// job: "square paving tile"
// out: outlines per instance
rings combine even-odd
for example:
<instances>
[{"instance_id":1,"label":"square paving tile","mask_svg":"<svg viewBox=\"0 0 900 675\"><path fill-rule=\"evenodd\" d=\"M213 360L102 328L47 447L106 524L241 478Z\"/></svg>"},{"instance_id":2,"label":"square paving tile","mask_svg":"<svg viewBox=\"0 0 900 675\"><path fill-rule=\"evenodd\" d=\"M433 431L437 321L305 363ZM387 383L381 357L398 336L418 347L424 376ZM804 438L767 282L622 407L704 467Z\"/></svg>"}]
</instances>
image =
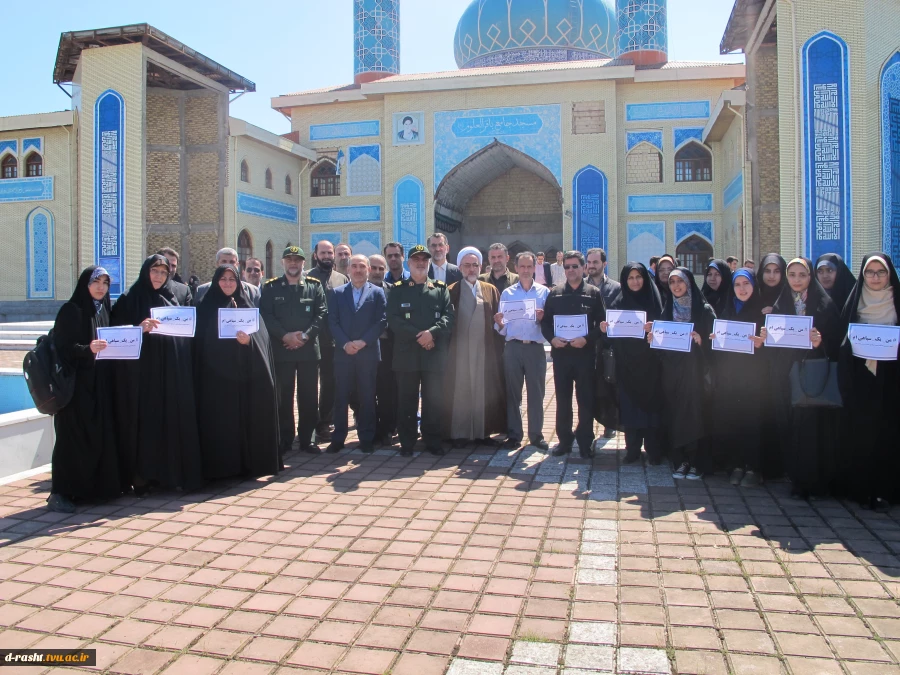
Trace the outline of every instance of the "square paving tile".
<instances>
[{"instance_id":1,"label":"square paving tile","mask_svg":"<svg viewBox=\"0 0 900 675\"><path fill-rule=\"evenodd\" d=\"M559 660L561 649L559 644L516 641L513 646L512 656L510 660L511 663L528 664L542 666L556 666Z\"/></svg>"}]
</instances>

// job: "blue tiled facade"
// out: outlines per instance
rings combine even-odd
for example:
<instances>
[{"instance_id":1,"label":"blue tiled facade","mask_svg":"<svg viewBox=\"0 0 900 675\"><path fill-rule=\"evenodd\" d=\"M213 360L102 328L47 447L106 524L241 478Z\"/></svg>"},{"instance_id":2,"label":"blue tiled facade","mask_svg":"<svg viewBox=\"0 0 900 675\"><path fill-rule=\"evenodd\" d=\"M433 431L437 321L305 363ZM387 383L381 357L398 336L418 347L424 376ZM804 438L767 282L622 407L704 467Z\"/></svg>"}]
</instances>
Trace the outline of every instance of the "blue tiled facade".
<instances>
[{"instance_id":1,"label":"blue tiled facade","mask_svg":"<svg viewBox=\"0 0 900 675\"><path fill-rule=\"evenodd\" d=\"M25 225L26 259L26 297L30 299L54 299L54 220L51 212L42 207L38 207L28 215Z\"/></svg>"},{"instance_id":2,"label":"blue tiled facade","mask_svg":"<svg viewBox=\"0 0 900 675\"><path fill-rule=\"evenodd\" d=\"M669 102L634 104L626 104L626 121L632 122L689 119L700 119L705 120L709 118L711 110L711 105L709 101L681 101L679 102Z\"/></svg>"},{"instance_id":3,"label":"blue tiled facade","mask_svg":"<svg viewBox=\"0 0 900 675\"><path fill-rule=\"evenodd\" d=\"M703 127L677 127L673 129L673 144L676 150L677 150L683 145L693 140L700 142L702 142Z\"/></svg>"},{"instance_id":4,"label":"blue tiled facade","mask_svg":"<svg viewBox=\"0 0 900 675\"><path fill-rule=\"evenodd\" d=\"M340 207L334 207L316 208L310 209L310 223L314 225L327 224L365 222L381 222L381 207L376 205L374 206Z\"/></svg>"},{"instance_id":5,"label":"blue tiled facade","mask_svg":"<svg viewBox=\"0 0 900 675\"><path fill-rule=\"evenodd\" d=\"M310 125L309 130L309 137L310 141L320 141L355 138L360 137L376 137L381 135L381 124L379 120L314 125Z\"/></svg>"},{"instance_id":6,"label":"blue tiled facade","mask_svg":"<svg viewBox=\"0 0 900 675\"><path fill-rule=\"evenodd\" d=\"M883 249L896 261L900 260L900 202L900 51L889 59L882 70L880 99L881 103L882 175L882 231Z\"/></svg>"},{"instance_id":7,"label":"blue tiled facade","mask_svg":"<svg viewBox=\"0 0 900 675\"><path fill-rule=\"evenodd\" d=\"M394 187L394 219L393 232L394 240L402 244L407 251L417 244L425 242L424 183L415 176L407 175L400 179Z\"/></svg>"},{"instance_id":8,"label":"blue tiled facade","mask_svg":"<svg viewBox=\"0 0 900 675\"><path fill-rule=\"evenodd\" d=\"M124 132L125 102L121 94L111 89L102 93L96 100L94 108L94 229L95 259L99 265L107 269L111 276L110 295L117 298L124 290L125 279L124 226Z\"/></svg>"},{"instance_id":9,"label":"blue tiled facade","mask_svg":"<svg viewBox=\"0 0 900 675\"><path fill-rule=\"evenodd\" d=\"M649 51L668 52L667 37L667 13L666 0L618 0L617 5L618 49L617 54L621 56L636 52Z\"/></svg>"},{"instance_id":10,"label":"blue tiled facade","mask_svg":"<svg viewBox=\"0 0 900 675\"><path fill-rule=\"evenodd\" d=\"M237 192L236 199L236 206L239 213L296 224L298 220L298 208L294 205L241 192Z\"/></svg>"},{"instance_id":11,"label":"blue tiled facade","mask_svg":"<svg viewBox=\"0 0 900 675\"><path fill-rule=\"evenodd\" d=\"M368 73L398 74L400 70L400 41L399 0L354 0L354 33L355 39L354 72L357 76Z\"/></svg>"},{"instance_id":12,"label":"blue tiled facade","mask_svg":"<svg viewBox=\"0 0 900 675\"><path fill-rule=\"evenodd\" d=\"M663 148L663 135L661 131L637 131L635 132L626 132L626 152L629 152L640 143L645 142L653 146L662 152Z\"/></svg>"},{"instance_id":13,"label":"blue tiled facade","mask_svg":"<svg viewBox=\"0 0 900 675\"><path fill-rule=\"evenodd\" d=\"M670 213L713 212L713 194L669 194L667 195L633 195L628 197L628 212L633 214L652 213Z\"/></svg>"},{"instance_id":14,"label":"blue tiled facade","mask_svg":"<svg viewBox=\"0 0 900 675\"><path fill-rule=\"evenodd\" d=\"M587 166L577 172L573 179L573 247L585 254L589 248L600 247L608 250L608 181L604 173L594 166Z\"/></svg>"},{"instance_id":15,"label":"blue tiled facade","mask_svg":"<svg viewBox=\"0 0 900 675\"><path fill-rule=\"evenodd\" d=\"M692 235L699 236L711 244L714 244L714 230L712 221L675 221L675 240L676 246Z\"/></svg>"}]
</instances>

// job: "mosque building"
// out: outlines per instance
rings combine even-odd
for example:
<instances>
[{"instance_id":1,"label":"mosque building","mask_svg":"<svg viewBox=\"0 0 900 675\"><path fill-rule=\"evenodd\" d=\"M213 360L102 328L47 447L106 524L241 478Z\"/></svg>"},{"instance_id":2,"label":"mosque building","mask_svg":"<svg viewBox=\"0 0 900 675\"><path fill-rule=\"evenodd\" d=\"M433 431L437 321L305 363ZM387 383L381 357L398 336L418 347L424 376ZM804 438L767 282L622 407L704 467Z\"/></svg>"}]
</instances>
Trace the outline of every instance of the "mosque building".
<instances>
[{"instance_id":1,"label":"mosque building","mask_svg":"<svg viewBox=\"0 0 900 675\"><path fill-rule=\"evenodd\" d=\"M226 245L263 260L267 274L280 272L277 252L290 242L309 249L319 240L346 241L358 252L375 253L391 240L412 246L436 231L445 232L453 249L503 242L512 251L605 248L613 268L670 251L697 272L711 256L753 258L774 249L788 256L839 252L853 264L871 249L900 255L900 8L895 0L736 0L721 43L721 53L744 52L747 64L669 61L667 0L473 0L460 18L452 45L459 70L402 75L400 0L353 0L354 80L336 86L275 96L271 106L291 119L291 132L281 137L229 116L229 102L256 84L146 24L62 34L52 81L71 86L72 110L0 119L0 227L8 262L0 268L0 319L50 316L70 294L79 270L96 260L111 270L116 294L133 281L144 256L165 245L182 252L180 272L210 279L215 249Z\"/></svg>"}]
</instances>

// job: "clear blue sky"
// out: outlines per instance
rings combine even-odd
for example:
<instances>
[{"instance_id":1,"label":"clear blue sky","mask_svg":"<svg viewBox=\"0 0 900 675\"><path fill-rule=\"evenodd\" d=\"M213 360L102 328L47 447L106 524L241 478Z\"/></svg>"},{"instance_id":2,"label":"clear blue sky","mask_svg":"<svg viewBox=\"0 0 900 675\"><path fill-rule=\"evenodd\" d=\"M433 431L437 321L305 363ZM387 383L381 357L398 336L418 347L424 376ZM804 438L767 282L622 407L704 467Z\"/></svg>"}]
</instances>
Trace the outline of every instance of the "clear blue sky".
<instances>
[{"instance_id":1,"label":"clear blue sky","mask_svg":"<svg viewBox=\"0 0 900 675\"><path fill-rule=\"evenodd\" d=\"M290 130L287 120L269 107L271 96L352 81L352 0L221 0L214 3L207 0L124 0L114 3L97 0L48 0L40 3L1 1L5 57L0 68L0 116L61 110L69 107L69 100L51 81L60 32L146 22L257 83L257 93L247 94L232 105L231 114L280 134ZM471 0L401 0L401 66L404 73L456 70L452 46L456 23ZM733 4L732 0L669 0L669 53L672 60L742 60L741 56L719 57L718 46Z\"/></svg>"}]
</instances>

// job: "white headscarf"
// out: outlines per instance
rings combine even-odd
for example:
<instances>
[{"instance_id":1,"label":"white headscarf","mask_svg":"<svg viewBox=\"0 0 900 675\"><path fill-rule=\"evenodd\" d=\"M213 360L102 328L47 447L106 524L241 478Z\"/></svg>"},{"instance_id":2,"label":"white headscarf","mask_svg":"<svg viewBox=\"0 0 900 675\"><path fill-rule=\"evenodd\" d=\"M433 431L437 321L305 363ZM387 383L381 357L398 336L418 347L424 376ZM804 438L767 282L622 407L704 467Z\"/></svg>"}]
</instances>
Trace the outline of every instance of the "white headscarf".
<instances>
[{"instance_id":1,"label":"white headscarf","mask_svg":"<svg viewBox=\"0 0 900 675\"><path fill-rule=\"evenodd\" d=\"M879 291L872 290L865 281L864 268L862 281L863 285L858 310L860 322L868 324L896 325L898 320L894 299L894 290L889 281L886 287ZM883 264L885 270L890 270L886 261L878 256L873 256L867 261L866 270L873 261Z\"/></svg>"},{"instance_id":2,"label":"white headscarf","mask_svg":"<svg viewBox=\"0 0 900 675\"><path fill-rule=\"evenodd\" d=\"M462 261L465 256L470 255L474 255L477 259L480 267L483 263L483 258L482 254L478 248L472 247L466 247L459 251L457 258L457 266L460 266Z\"/></svg>"}]
</instances>

